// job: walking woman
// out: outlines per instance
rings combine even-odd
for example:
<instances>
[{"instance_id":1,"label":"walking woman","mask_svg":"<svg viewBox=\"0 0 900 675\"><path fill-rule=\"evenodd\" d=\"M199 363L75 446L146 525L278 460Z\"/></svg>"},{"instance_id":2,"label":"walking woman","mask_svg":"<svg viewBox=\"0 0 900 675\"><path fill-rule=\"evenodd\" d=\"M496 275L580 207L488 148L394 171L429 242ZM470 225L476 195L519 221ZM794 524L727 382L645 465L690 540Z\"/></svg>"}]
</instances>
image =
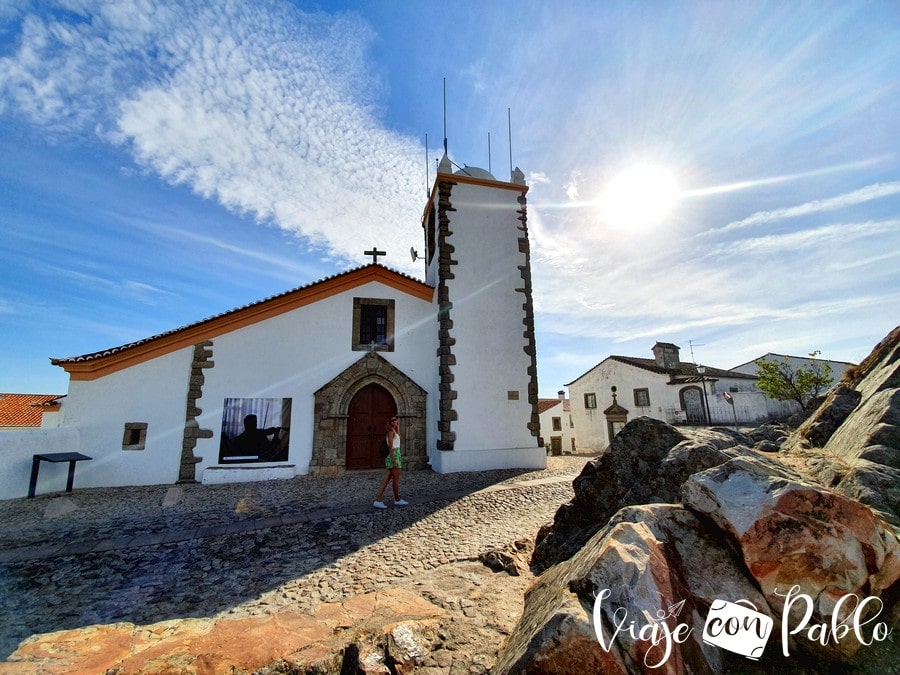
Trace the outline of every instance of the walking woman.
<instances>
[{"instance_id":1,"label":"walking woman","mask_svg":"<svg viewBox=\"0 0 900 675\"><path fill-rule=\"evenodd\" d=\"M409 503L399 497L400 471L402 466L401 451L401 438L399 432L399 421L397 416L392 416L389 422L386 437L388 452L385 462L387 473L381 484L373 506L378 509L384 509L388 507L381 501L388 484L392 483L395 506L405 506Z\"/></svg>"}]
</instances>

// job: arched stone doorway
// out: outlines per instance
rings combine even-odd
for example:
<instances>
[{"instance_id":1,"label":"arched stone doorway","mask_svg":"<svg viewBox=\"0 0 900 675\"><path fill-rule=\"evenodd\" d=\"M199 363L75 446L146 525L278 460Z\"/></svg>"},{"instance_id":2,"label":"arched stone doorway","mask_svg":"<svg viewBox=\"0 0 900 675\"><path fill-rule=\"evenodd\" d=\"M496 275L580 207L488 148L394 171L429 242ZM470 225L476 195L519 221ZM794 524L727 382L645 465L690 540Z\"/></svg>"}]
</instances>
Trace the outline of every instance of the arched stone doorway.
<instances>
[{"instance_id":1,"label":"arched stone doorway","mask_svg":"<svg viewBox=\"0 0 900 675\"><path fill-rule=\"evenodd\" d=\"M350 464L357 464L359 460L348 458L347 450L351 433L362 434L362 430L351 426L351 405L356 398L356 406L365 407L364 397L380 390L389 396L395 407L389 412L377 412L370 415L379 437L385 430L385 421L394 413L400 418L400 430L403 440L405 468L422 469L428 465L426 445L426 392L401 371L375 351L367 354L314 393L314 421L312 454L309 471L310 476L333 476L345 472ZM371 385L377 385L377 389L369 389L357 399L357 395ZM386 415L379 420L374 419L381 414ZM370 422L360 422L367 426Z\"/></svg>"}]
</instances>

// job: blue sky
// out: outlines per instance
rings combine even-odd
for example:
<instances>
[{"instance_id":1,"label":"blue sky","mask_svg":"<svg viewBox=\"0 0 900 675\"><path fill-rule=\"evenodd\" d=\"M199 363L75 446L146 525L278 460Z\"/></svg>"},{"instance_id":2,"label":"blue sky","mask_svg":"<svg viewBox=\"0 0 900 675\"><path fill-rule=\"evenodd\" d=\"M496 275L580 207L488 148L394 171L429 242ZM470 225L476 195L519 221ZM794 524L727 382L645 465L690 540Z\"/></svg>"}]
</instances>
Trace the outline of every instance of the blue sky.
<instances>
[{"instance_id":1,"label":"blue sky","mask_svg":"<svg viewBox=\"0 0 900 675\"><path fill-rule=\"evenodd\" d=\"M56 2L0 2L0 392L65 393L68 377L48 361L128 343L366 263L362 251L376 244L389 252L385 264L421 278L407 251L421 246L420 217L426 196L426 133L432 181L441 148L443 79L447 84L447 126L451 158L459 165L489 167L500 180L509 178L508 117L511 121L512 157L527 179L541 396L550 396L610 354L648 357L656 340L679 344L684 358L727 369L770 351L858 362L899 321L900 293L900 7L896 3L626 2L256 2L231 3L71 0ZM634 166L656 167L677 184L676 199L656 223L633 223L608 209L615 179ZM659 189L649 179L637 186L636 207L660 202Z\"/></svg>"}]
</instances>

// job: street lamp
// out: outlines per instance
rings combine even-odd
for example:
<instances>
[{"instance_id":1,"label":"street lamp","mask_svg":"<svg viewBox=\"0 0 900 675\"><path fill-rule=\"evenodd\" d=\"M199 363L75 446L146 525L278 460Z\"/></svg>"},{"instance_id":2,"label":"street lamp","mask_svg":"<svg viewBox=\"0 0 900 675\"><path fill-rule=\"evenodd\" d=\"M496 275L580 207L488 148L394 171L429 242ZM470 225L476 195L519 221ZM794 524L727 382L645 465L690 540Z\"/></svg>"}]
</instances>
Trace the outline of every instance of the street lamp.
<instances>
[{"instance_id":1,"label":"street lamp","mask_svg":"<svg viewBox=\"0 0 900 675\"><path fill-rule=\"evenodd\" d=\"M707 393L705 385L705 377L706 367L702 365L698 365L696 369L701 378L701 383L703 388L704 408L707 426L711 426L710 412L709 411Z\"/></svg>"}]
</instances>

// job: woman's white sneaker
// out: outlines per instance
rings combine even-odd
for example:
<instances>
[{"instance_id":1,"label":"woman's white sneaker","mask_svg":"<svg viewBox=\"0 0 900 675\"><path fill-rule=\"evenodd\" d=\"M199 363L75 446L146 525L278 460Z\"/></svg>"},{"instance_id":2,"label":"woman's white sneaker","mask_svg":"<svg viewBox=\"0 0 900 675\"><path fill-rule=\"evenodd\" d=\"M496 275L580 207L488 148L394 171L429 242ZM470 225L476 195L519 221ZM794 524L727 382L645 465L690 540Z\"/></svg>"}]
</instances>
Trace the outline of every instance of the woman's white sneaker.
<instances>
[{"instance_id":1,"label":"woman's white sneaker","mask_svg":"<svg viewBox=\"0 0 900 675\"><path fill-rule=\"evenodd\" d=\"M394 502L396 506L405 506L409 504L410 503L403 499L401 499Z\"/></svg>"},{"instance_id":2,"label":"woman's white sneaker","mask_svg":"<svg viewBox=\"0 0 900 675\"><path fill-rule=\"evenodd\" d=\"M373 504L374 507L378 509L386 509L388 508L383 502L379 501L375 501Z\"/></svg>"}]
</instances>

